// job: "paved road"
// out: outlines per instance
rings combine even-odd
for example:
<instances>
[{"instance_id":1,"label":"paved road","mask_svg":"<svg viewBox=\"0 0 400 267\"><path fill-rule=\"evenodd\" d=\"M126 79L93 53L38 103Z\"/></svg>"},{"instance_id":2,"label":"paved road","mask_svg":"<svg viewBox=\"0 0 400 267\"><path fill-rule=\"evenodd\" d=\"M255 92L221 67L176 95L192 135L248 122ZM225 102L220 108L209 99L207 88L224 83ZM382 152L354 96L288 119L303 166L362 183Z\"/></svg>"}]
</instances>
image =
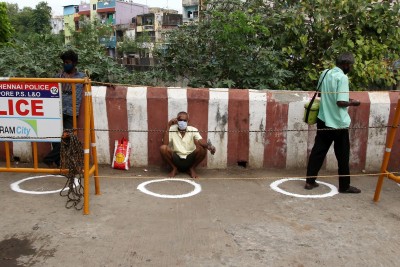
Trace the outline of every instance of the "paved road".
<instances>
[{"instance_id":1,"label":"paved road","mask_svg":"<svg viewBox=\"0 0 400 267\"><path fill-rule=\"evenodd\" d=\"M133 169L129 171L117 171L103 166L100 171L102 196L95 196L92 183L90 201L90 215L82 215L82 211L64 208L66 199L56 193L36 195L14 192L9 185L34 174L0 173L0 207L2 213L0 223L0 266L157 266L317 266L399 266L398 250L400 246L399 230L400 216L400 187L392 181L385 180L380 202L372 202L377 177L354 177L352 183L362 189L362 194L356 195L337 194L330 197L317 199L293 197L273 191L270 187L271 183L281 178L302 175L304 170L290 172L265 170L251 170L236 168L221 171L213 170L200 170L201 178L194 181L202 188L198 194L185 198L159 198L137 190L138 185L153 178L164 178L166 173L157 169ZM149 183L145 188L152 192L164 195L180 195L192 192L195 188L191 183L179 181ZM60 189L66 181L62 177L43 177L18 184L21 189L40 192ZM303 182L294 180L281 183L280 188L295 194L327 194L332 189L323 185L310 192L303 189ZM337 185L337 178L322 178L325 182ZM186 174L179 174L177 178L187 179Z\"/></svg>"}]
</instances>

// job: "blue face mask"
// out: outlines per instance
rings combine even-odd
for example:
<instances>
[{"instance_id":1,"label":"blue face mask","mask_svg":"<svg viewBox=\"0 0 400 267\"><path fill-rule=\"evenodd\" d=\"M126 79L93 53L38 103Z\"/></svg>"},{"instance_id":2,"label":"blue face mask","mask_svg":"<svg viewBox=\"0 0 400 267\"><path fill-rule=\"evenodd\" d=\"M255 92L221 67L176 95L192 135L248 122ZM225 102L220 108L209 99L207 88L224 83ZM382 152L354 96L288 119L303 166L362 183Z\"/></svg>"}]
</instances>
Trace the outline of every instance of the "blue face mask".
<instances>
[{"instance_id":1,"label":"blue face mask","mask_svg":"<svg viewBox=\"0 0 400 267\"><path fill-rule=\"evenodd\" d=\"M71 64L64 64L64 71L67 73L71 73L74 68L74 64L70 63Z\"/></svg>"},{"instance_id":2,"label":"blue face mask","mask_svg":"<svg viewBox=\"0 0 400 267\"><path fill-rule=\"evenodd\" d=\"M179 130L185 130L187 127L187 122L185 121L178 121L178 126Z\"/></svg>"}]
</instances>

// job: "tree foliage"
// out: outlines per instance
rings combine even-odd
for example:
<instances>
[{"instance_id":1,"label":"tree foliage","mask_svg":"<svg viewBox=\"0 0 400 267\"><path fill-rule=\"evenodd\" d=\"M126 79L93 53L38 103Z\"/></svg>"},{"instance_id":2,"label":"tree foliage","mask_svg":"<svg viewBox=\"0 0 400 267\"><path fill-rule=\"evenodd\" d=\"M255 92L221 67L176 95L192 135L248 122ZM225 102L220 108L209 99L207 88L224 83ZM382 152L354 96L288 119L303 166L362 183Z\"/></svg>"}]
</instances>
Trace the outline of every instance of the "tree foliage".
<instances>
[{"instance_id":1,"label":"tree foliage","mask_svg":"<svg viewBox=\"0 0 400 267\"><path fill-rule=\"evenodd\" d=\"M261 41L269 35L269 28L262 24L260 15L253 16L247 12L239 0L230 0L221 2L213 2L208 11L205 19L197 25L187 25L173 31L169 34L167 48L159 51L158 55L160 62L160 70L164 72L165 77L171 79L178 76L186 77L190 81L189 85L195 87L218 87L241 88L281 88L287 78L291 76L290 72L285 69L283 54L280 50L275 50L265 44Z\"/></svg>"},{"instance_id":2,"label":"tree foliage","mask_svg":"<svg viewBox=\"0 0 400 267\"><path fill-rule=\"evenodd\" d=\"M389 86L395 82L391 68L393 61L399 57L400 27L399 21L400 3L393 1L350 0L325 0L275 1L273 9L261 0L247 1L248 8L257 14L261 12L265 14L264 24L270 25L271 36L277 37L264 40L276 49L281 48L289 60L288 68L295 73L296 79L292 79L289 86L295 88L306 88L314 85L309 81L315 81L320 71L332 65L338 54L344 51L350 51L355 55L356 61L353 71L350 75L354 89L364 89L367 85L379 86Z\"/></svg>"},{"instance_id":3,"label":"tree foliage","mask_svg":"<svg viewBox=\"0 0 400 267\"><path fill-rule=\"evenodd\" d=\"M259 0L229 0L225 1L209 0L207 4L208 8L203 20L197 25L185 26L170 33L168 49L158 52L164 77L171 78L181 75L186 76L194 86L221 86L247 88L278 88L313 90L320 72L324 69L333 66L336 58L341 52L350 51L355 55L356 61L354 71L350 74L352 89L358 90L391 86L397 81L391 68L395 60L399 58L400 50L400 27L399 22L400 4L396 1L348 0L280 0L271 1Z\"/></svg>"},{"instance_id":4,"label":"tree foliage","mask_svg":"<svg viewBox=\"0 0 400 267\"><path fill-rule=\"evenodd\" d=\"M37 34L49 34L51 31L51 26L50 22L51 18L51 9L46 2L39 2L34 9L29 7L25 7L21 10L19 10L18 4L7 4L7 9L10 21L15 30L15 38L26 38L28 35L36 33Z\"/></svg>"},{"instance_id":5,"label":"tree foliage","mask_svg":"<svg viewBox=\"0 0 400 267\"><path fill-rule=\"evenodd\" d=\"M151 44L152 42L150 35L145 32L143 32L143 34L134 38L130 38L124 37L124 38L123 42L119 43L117 48L118 54L122 54L133 53L143 54L149 50L149 46L145 44Z\"/></svg>"},{"instance_id":6,"label":"tree foliage","mask_svg":"<svg viewBox=\"0 0 400 267\"><path fill-rule=\"evenodd\" d=\"M80 32L74 32L72 36L72 42L70 46L65 46L64 41L58 35L48 34L30 34L21 39L16 39L12 45L0 47L0 77L35 77L40 78L53 77L62 70L62 63L59 57L62 51L73 48L79 56L78 70L87 72L92 80L97 82L134 84L151 85L151 80L148 74L144 73L131 73L126 69L116 63L113 59L106 55L105 48L99 44L99 37L110 29L97 29L98 24L83 23Z\"/></svg>"},{"instance_id":7,"label":"tree foliage","mask_svg":"<svg viewBox=\"0 0 400 267\"><path fill-rule=\"evenodd\" d=\"M3 43L7 43L10 39L12 36L13 32L13 28L10 22L7 11L7 7L5 3L4 2L0 2L0 44Z\"/></svg>"},{"instance_id":8,"label":"tree foliage","mask_svg":"<svg viewBox=\"0 0 400 267\"><path fill-rule=\"evenodd\" d=\"M33 11L32 22L33 31L36 33L43 34L49 34L51 31L51 13L52 9L48 6L47 2L39 2Z\"/></svg>"},{"instance_id":9,"label":"tree foliage","mask_svg":"<svg viewBox=\"0 0 400 267\"><path fill-rule=\"evenodd\" d=\"M146 82L150 82L146 73L131 73L125 68L116 63L112 58L106 55L106 49L99 43L100 37L109 36L112 34L112 26L100 23L97 21L92 22L88 21L81 21L79 31L72 31L71 42L71 46L79 52L79 65L90 73L92 80L100 82L122 83L133 84L145 84Z\"/></svg>"}]
</instances>

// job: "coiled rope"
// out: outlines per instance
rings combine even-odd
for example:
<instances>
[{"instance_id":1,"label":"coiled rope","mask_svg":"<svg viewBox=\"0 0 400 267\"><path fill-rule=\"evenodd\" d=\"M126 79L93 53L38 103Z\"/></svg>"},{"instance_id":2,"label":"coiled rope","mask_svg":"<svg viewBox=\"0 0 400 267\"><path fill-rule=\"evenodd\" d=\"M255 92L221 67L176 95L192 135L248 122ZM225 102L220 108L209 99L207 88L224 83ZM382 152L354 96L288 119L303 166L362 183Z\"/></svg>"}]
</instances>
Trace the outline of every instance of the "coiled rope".
<instances>
[{"instance_id":1,"label":"coiled rope","mask_svg":"<svg viewBox=\"0 0 400 267\"><path fill-rule=\"evenodd\" d=\"M61 140L60 163L60 169L68 169L68 173L61 174L67 178L66 184L60 192L60 195L68 198L65 207L69 209L73 207L78 210L81 210L83 207L83 188L82 181L83 175L84 157L83 148L82 144L78 138L73 132L73 130L65 130L63 136ZM68 188L68 190L64 189Z\"/></svg>"}]
</instances>

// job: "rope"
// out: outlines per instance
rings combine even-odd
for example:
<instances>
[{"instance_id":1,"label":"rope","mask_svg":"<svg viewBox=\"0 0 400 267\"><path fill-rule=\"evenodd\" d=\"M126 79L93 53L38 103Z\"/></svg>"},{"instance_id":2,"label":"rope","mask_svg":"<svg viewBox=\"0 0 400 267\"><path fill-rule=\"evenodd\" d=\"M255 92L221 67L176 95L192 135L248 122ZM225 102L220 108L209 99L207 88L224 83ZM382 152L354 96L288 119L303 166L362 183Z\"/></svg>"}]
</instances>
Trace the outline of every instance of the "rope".
<instances>
[{"instance_id":1,"label":"rope","mask_svg":"<svg viewBox=\"0 0 400 267\"><path fill-rule=\"evenodd\" d=\"M239 177L226 177L204 178L200 178L194 180L260 180L277 179L292 178L301 179L305 179L309 177L305 176L290 176L286 175L288 176L277 176L255 177L251 177L247 178ZM112 176L95 176L99 178L123 179L136 179L140 180L144 179L146 180L153 179L157 179L164 178L168 179L168 177L158 176L160 177L154 176L124 176L120 177ZM379 176L383 174L387 176L389 174L387 173L362 173L358 174L353 174L347 175L351 177L374 176ZM338 175L318 175L318 179L323 178L336 178L340 176ZM390 172L393 174L400 174L400 172Z\"/></svg>"},{"instance_id":2,"label":"rope","mask_svg":"<svg viewBox=\"0 0 400 267\"><path fill-rule=\"evenodd\" d=\"M83 201L81 201L83 196L83 187L82 183L84 159L83 151L83 147L77 136L73 134L73 131L67 130L62 137L60 157L61 169L66 169L69 171L63 175L67 178L66 184L60 192L60 195L68 198L65 207L69 209L73 207L78 210L81 210L83 207ZM65 194L64 189L68 188Z\"/></svg>"},{"instance_id":3,"label":"rope","mask_svg":"<svg viewBox=\"0 0 400 267\"><path fill-rule=\"evenodd\" d=\"M269 90L267 91L272 92L275 94L290 94L299 93L306 94L311 93L314 91L310 91L288 90L279 90L267 89L259 90L253 89L255 90L251 92L261 93L265 93L264 90ZM142 85L127 84L119 83L112 83L102 82L92 81L92 84L94 84L112 87L121 86L129 87L133 88L138 87L144 88L142 87L148 87L150 86ZM383 91L377 90L375 91L369 90L367 91L350 91L350 93L366 93L364 92L373 93L391 93L395 92L399 93L400 91L391 90L387 90ZM193 89L198 89L200 88L174 87L155 87L158 88L171 88L180 90ZM228 88L220 89L222 88L216 89L218 88L212 88L214 93L215 92L228 92ZM339 92L323 92L323 94L339 94Z\"/></svg>"},{"instance_id":4,"label":"rope","mask_svg":"<svg viewBox=\"0 0 400 267\"><path fill-rule=\"evenodd\" d=\"M304 123L306 129L276 129L254 130L245 130L241 129L231 130L208 130L188 131L188 132L211 133L264 133L287 132L307 132L328 131L341 130L339 129L330 128L318 129L315 127L308 127L306 123ZM166 129L160 129L140 130L134 129L130 130L118 129L90 129L90 131L101 132L122 132L145 133L164 133ZM377 129L394 128L398 128L400 125L395 126L391 125L382 125L378 126L355 126L347 128L342 129L354 130ZM23 140L33 139L42 140L60 138L58 137L37 137L15 136L1 136L0 134L0 139L5 139L16 140L25 139ZM75 131L83 131L83 128L72 128L74 129L69 129L70 131L74 130Z\"/></svg>"}]
</instances>

